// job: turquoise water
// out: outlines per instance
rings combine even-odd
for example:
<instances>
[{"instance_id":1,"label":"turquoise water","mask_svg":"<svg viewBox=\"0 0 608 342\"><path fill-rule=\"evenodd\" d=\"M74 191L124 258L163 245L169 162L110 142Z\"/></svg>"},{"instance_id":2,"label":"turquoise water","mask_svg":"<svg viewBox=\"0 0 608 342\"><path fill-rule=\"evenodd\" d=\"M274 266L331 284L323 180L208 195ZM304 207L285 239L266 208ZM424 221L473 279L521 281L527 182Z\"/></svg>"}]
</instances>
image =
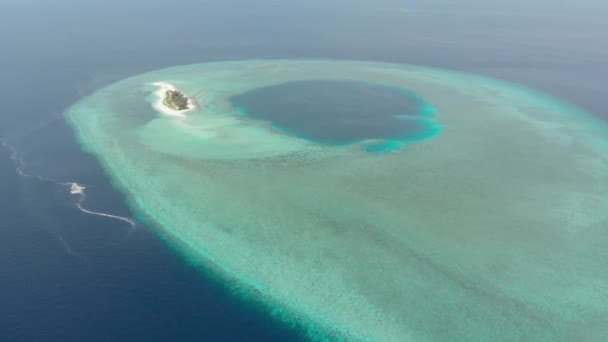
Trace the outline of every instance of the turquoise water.
<instances>
[{"instance_id":1,"label":"turquoise water","mask_svg":"<svg viewBox=\"0 0 608 342\"><path fill-rule=\"evenodd\" d=\"M402 88L358 81L328 80L314 80L310 81L295 81L256 89L229 98L232 105L244 114L270 123L274 128L318 143L330 145L343 145L352 144L371 139L380 141L366 148L371 152L382 152L388 150L396 150L394 146L403 145L411 141L423 139L432 136L439 128L432 119L436 111L420 97Z\"/></svg>"},{"instance_id":2,"label":"turquoise water","mask_svg":"<svg viewBox=\"0 0 608 342\"><path fill-rule=\"evenodd\" d=\"M605 224L608 220L608 150L605 143L608 130L585 112L567 103L519 86L479 76L423 67L365 62L264 60L187 65L151 72L115 83L77 102L66 113L84 148L96 156L134 209L148 220L193 263L203 263L210 272L236 285L246 298L264 304L271 315L306 324L311 339L416 340L464 341L469 340L583 340L607 334L608 280ZM320 79L360 82L407 90L425 101L425 105L404 101L405 117L432 121L442 132L403 142L388 125L402 123L391 114L377 116L348 110L327 122L333 130L342 127L350 112L364 119L362 125L328 144L316 135L323 122L317 118L288 127L267 112L235 107L233 98L299 82L313 84ZM202 109L182 117L164 115L152 109L155 88L151 82L167 81L189 94L196 94ZM367 137L366 126L383 128ZM316 111L301 111L298 115L321 115ZM376 100L361 105L379 108ZM322 103L329 105L333 99L330 95ZM326 89L313 98L332 92Z\"/></svg>"}]
</instances>

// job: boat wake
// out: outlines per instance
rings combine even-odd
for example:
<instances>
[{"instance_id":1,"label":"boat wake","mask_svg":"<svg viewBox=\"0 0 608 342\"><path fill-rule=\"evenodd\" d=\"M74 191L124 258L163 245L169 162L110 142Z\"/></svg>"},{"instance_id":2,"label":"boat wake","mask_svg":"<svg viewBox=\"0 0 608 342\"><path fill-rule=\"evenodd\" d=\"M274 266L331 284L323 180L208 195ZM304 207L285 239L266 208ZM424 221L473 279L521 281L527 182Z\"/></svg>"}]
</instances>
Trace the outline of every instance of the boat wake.
<instances>
[{"instance_id":1,"label":"boat wake","mask_svg":"<svg viewBox=\"0 0 608 342\"><path fill-rule=\"evenodd\" d=\"M135 229L136 225L136 221L129 218L110 214L106 213L89 210L83 207L82 205L86 197L85 188L84 186L78 183L72 182L65 183L57 183L66 186L70 186L70 192L71 194L79 196L78 200L76 202L76 207L83 212L91 215L95 215L109 218L114 219L128 223L131 227L131 229Z\"/></svg>"},{"instance_id":2,"label":"boat wake","mask_svg":"<svg viewBox=\"0 0 608 342\"><path fill-rule=\"evenodd\" d=\"M74 182L62 182L54 179L32 174L26 172L25 164L23 160L19 155L14 147L0 138L0 145L8 151L10 160L15 164L17 174L23 177L32 178L44 182L48 182L68 189L71 195L76 196L75 202L74 203L77 209L86 214L104 217L111 219L120 221L129 225L130 228L128 234L129 236L137 227L137 222L131 218L115 215L108 213L91 210L84 207L84 203L86 199L86 187L80 183ZM70 254L80 257L81 256L72 249L64 238L59 235L57 236L66 251Z\"/></svg>"}]
</instances>

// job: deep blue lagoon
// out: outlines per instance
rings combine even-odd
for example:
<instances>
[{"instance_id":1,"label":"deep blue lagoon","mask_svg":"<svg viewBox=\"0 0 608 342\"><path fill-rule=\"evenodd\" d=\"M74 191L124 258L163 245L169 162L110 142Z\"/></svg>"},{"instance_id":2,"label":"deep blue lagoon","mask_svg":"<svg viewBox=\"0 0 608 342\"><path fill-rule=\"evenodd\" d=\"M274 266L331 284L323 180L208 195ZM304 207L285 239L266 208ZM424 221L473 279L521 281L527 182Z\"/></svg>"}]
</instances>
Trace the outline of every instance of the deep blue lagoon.
<instances>
[{"instance_id":1,"label":"deep blue lagoon","mask_svg":"<svg viewBox=\"0 0 608 342\"><path fill-rule=\"evenodd\" d=\"M271 123L274 128L320 144L333 145L346 145L368 140L382 141L373 145L370 151L379 152L388 149L397 143L423 139L432 136L438 129L431 117L437 110L416 94L400 87L368 82L345 80L308 80L296 81L255 89L233 97L229 100L240 112L253 118Z\"/></svg>"}]
</instances>

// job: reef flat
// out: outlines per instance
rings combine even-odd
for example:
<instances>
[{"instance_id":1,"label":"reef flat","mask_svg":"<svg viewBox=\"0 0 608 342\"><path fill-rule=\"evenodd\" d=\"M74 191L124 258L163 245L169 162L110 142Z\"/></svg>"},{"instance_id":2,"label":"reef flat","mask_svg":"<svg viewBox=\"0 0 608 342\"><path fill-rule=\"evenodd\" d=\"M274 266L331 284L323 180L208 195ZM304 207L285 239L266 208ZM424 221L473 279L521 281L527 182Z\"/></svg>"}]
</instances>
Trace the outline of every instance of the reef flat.
<instances>
[{"instance_id":1,"label":"reef flat","mask_svg":"<svg viewBox=\"0 0 608 342\"><path fill-rule=\"evenodd\" d=\"M193 260L201 261L220 277L237 283L251 296L265 302L285 317L309 324L312 338L385 341L556 340L597 340L608 333L608 178L607 126L576 107L527 88L479 76L429 68L368 62L264 60L187 65L160 70L125 79L82 99L67 110L67 116L84 149L95 155L134 208ZM246 115L235 106L235 97L290 83L323 80L357 81L404 89L434 108L430 115L403 114L426 128L409 137L383 127L373 136L345 134L341 144L324 144L304 124L276 122L275 116ZM150 83L167 81L187 93L205 91L205 110L182 117L162 115L153 109L155 87ZM380 143L382 153L371 153Z\"/></svg>"}]
</instances>

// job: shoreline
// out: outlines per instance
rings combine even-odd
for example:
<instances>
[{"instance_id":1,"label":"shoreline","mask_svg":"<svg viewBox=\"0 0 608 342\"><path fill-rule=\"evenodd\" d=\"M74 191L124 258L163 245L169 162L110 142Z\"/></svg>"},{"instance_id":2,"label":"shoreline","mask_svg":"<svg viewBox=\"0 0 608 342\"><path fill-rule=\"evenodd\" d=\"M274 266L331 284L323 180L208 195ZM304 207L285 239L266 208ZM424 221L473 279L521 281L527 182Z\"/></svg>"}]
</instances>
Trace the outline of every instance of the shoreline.
<instances>
[{"instance_id":1,"label":"shoreline","mask_svg":"<svg viewBox=\"0 0 608 342\"><path fill-rule=\"evenodd\" d=\"M157 96L157 100L153 103L153 107L159 112L167 115L181 117L186 117L185 113L190 112L198 108L197 104L188 96L188 109L182 110L180 111L169 108L164 103L165 96L167 91L177 91L177 88L172 84L162 81L152 83L151 84L160 88L153 93Z\"/></svg>"}]
</instances>

